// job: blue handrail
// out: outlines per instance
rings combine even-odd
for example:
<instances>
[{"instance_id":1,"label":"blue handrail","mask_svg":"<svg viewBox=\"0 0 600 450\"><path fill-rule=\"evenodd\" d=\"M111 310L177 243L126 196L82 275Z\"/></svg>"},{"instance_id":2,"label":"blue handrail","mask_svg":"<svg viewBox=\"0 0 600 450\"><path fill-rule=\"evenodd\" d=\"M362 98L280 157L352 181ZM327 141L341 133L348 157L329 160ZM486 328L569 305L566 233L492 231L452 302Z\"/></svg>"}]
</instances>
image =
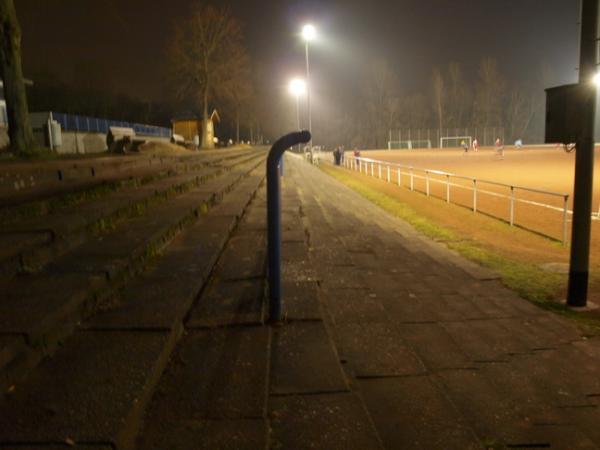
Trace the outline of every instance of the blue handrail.
<instances>
[{"instance_id":1,"label":"blue handrail","mask_svg":"<svg viewBox=\"0 0 600 450\"><path fill-rule=\"evenodd\" d=\"M269 281L269 319L273 322L279 321L281 317L281 216L280 179L278 166L285 151L295 145L310 141L311 136L308 131L292 132L282 137L273 144L267 159L267 209L268 231L268 259Z\"/></svg>"}]
</instances>

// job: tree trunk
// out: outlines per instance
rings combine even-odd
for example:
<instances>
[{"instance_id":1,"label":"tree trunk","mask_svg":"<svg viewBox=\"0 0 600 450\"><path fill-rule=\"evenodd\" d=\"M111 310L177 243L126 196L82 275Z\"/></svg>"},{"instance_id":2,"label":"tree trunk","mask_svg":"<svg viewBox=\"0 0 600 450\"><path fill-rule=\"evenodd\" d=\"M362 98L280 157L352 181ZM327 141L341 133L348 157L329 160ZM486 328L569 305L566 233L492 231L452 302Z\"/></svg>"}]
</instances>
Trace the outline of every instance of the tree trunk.
<instances>
[{"instance_id":1,"label":"tree trunk","mask_svg":"<svg viewBox=\"0 0 600 450\"><path fill-rule=\"evenodd\" d=\"M4 87L9 128L8 132L12 148L15 153L22 154L32 149L34 145L34 141L30 121L21 64L21 33L14 5L13 0L0 0L0 66Z\"/></svg>"},{"instance_id":2,"label":"tree trunk","mask_svg":"<svg viewBox=\"0 0 600 450\"><path fill-rule=\"evenodd\" d=\"M208 113L208 85L206 85L204 89L203 98L203 115L202 126L201 147L206 149L210 149L214 148L214 143L211 134L209 132L211 123L209 124L210 119Z\"/></svg>"},{"instance_id":3,"label":"tree trunk","mask_svg":"<svg viewBox=\"0 0 600 450\"><path fill-rule=\"evenodd\" d=\"M236 109L236 143L239 144L240 142L240 116L239 109Z\"/></svg>"}]
</instances>

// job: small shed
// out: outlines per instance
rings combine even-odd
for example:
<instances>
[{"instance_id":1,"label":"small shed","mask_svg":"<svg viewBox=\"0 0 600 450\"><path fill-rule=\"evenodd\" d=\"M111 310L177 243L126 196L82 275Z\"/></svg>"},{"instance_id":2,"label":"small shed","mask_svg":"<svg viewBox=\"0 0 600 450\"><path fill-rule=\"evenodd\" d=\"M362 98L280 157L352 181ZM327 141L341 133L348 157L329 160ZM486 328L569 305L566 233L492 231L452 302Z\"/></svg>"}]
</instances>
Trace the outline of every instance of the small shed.
<instances>
[{"instance_id":1,"label":"small shed","mask_svg":"<svg viewBox=\"0 0 600 450\"><path fill-rule=\"evenodd\" d=\"M182 136L186 142L193 142L198 143L202 135L201 129L202 131L203 120L197 118L197 116L189 114L182 114L171 120L173 134L177 134ZM214 124L220 122L220 116L215 108L209 118L209 123L207 124L208 140L209 142L213 142L214 136Z\"/></svg>"}]
</instances>

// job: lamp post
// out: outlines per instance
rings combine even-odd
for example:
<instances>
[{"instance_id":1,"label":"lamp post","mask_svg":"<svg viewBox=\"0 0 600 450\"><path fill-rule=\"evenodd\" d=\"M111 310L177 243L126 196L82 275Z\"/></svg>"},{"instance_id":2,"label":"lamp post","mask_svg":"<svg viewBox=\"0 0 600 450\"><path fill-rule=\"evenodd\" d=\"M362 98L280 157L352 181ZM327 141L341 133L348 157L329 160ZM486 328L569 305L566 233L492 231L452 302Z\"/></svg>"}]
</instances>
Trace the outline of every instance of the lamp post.
<instances>
[{"instance_id":1,"label":"lamp post","mask_svg":"<svg viewBox=\"0 0 600 450\"><path fill-rule=\"evenodd\" d=\"M299 96L306 94L306 83L301 79L295 78L290 81L289 86L289 92L295 97L296 103L297 130L300 130L300 117ZM301 147L298 147L299 152Z\"/></svg>"},{"instance_id":2,"label":"lamp post","mask_svg":"<svg viewBox=\"0 0 600 450\"><path fill-rule=\"evenodd\" d=\"M573 215L570 262L567 298L567 304L572 307L587 307L587 300L589 276L589 263L594 166L594 129L597 95L596 85L589 80L596 78L597 70L598 19L599 0L582 0L580 52L579 81L581 92L579 111L581 117L580 130L576 143L575 174L573 205Z\"/></svg>"},{"instance_id":3,"label":"lamp post","mask_svg":"<svg viewBox=\"0 0 600 450\"><path fill-rule=\"evenodd\" d=\"M302 29L302 36L305 42L306 71L306 83L308 118L308 129L311 134L311 138L309 144L312 150L312 119L311 114L310 91L309 49L309 42L313 41L316 37L316 28L310 24L306 24Z\"/></svg>"}]
</instances>

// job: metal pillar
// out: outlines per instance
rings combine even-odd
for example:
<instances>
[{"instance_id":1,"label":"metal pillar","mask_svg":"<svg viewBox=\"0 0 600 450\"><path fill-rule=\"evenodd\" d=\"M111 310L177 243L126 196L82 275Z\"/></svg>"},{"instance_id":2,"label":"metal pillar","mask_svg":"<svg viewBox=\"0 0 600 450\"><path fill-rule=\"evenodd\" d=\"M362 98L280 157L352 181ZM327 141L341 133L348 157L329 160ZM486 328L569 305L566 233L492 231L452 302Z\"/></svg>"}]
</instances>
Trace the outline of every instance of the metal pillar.
<instances>
[{"instance_id":1,"label":"metal pillar","mask_svg":"<svg viewBox=\"0 0 600 450\"><path fill-rule=\"evenodd\" d=\"M582 307L586 306L587 302L589 271L589 253L591 225L594 159L594 126L596 102L596 86L591 81L596 72L598 36L598 0L582 0L580 57L579 74L579 84L585 92L582 96L581 110L582 124L581 132L576 144L575 180L574 189L572 237L567 302L568 306Z\"/></svg>"},{"instance_id":2,"label":"metal pillar","mask_svg":"<svg viewBox=\"0 0 600 450\"><path fill-rule=\"evenodd\" d=\"M281 208L280 179L278 165L285 151L297 144L309 142L310 134L307 130L288 134L276 141L269 152L266 171L267 181L267 209L268 231L268 259L269 293L269 321L279 321L281 316Z\"/></svg>"},{"instance_id":3,"label":"metal pillar","mask_svg":"<svg viewBox=\"0 0 600 450\"><path fill-rule=\"evenodd\" d=\"M307 99L308 121L308 132L312 134L312 120L311 101L311 86L310 81L309 58L309 45L307 40L305 43L306 68L306 75ZM309 145L312 152L313 143L312 135L311 134L310 141Z\"/></svg>"}]
</instances>

